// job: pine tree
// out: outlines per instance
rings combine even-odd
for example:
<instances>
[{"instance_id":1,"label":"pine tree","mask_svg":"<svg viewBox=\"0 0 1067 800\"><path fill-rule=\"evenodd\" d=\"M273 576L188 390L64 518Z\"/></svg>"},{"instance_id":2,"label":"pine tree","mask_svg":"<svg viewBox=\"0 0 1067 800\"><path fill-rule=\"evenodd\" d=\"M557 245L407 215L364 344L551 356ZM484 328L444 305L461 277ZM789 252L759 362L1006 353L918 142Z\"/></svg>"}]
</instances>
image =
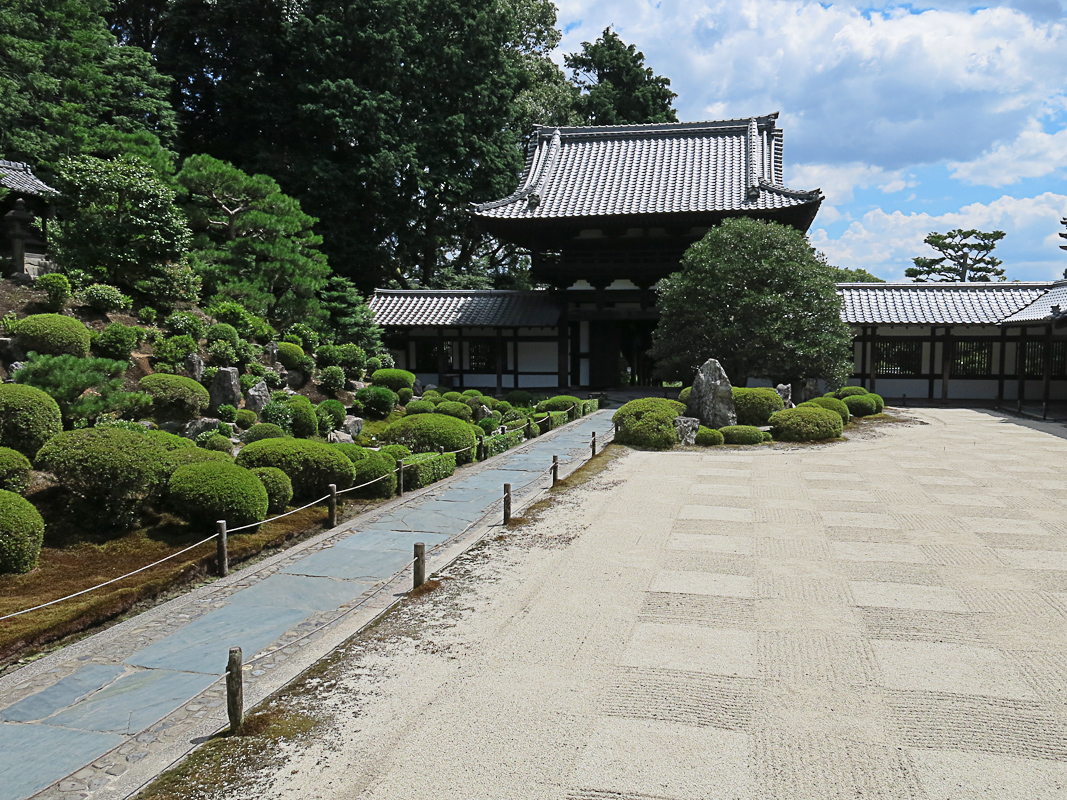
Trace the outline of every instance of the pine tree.
<instances>
[{"instance_id":1,"label":"pine tree","mask_svg":"<svg viewBox=\"0 0 1067 800\"><path fill-rule=\"evenodd\" d=\"M991 255L998 241L1006 235L1004 231L984 232L973 229L955 229L945 234L931 232L923 241L942 255L938 258L918 257L913 258L914 267L905 269L905 275L919 282L988 282L992 280L1005 281L1004 270L998 267L1003 262Z\"/></svg>"}]
</instances>

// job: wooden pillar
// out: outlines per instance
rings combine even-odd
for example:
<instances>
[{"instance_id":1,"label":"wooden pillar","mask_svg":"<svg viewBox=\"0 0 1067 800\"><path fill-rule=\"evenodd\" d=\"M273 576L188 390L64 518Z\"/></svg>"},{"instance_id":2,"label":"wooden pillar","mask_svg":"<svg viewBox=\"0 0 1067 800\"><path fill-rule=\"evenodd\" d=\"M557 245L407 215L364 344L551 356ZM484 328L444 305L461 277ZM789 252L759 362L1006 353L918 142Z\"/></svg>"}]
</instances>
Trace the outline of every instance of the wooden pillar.
<instances>
[{"instance_id":1,"label":"wooden pillar","mask_svg":"<svg viewBox=\"0 0 1067 800\"><path fill-rule=\"evenodd\" d=\"M869 392L876 393L876 382L880 359L877 349L877 341L876 328L873 326L868 329L870 333L868 337L870 341L869 345L870 349L869 366Z\"/></svg>"},{"instance_id":2,"label":"wooden pillar","mask_svg":"<svg viewBox=\"0 0 1067 800\"><path fill-rule=\"evenodd\" d=\"M1004 385L1006 370L1006 359L1007 329L1001 326L999 347L997 400L996 407L998 408L1003 404L1004 398Z\"/></svg>"},{"instance_id":3,"label":"wooden pillar","mask_svg":"<svg viewBox=\"0 0 1067 800\"><path fill-rule=\"evenodd\" d=\"M506 346L504 342L501 328L496 328L496 386L497 394L501 394L503 387L502 378L503 380L503 372L507 355Z\"/></svg>"},{"instance_id":4,"label":"wooden pillar","mask_svg":"<svg viewBox=\"0 0 1067 800\"><path fill-rule=\"evenodd\" d=\"M928 382L928 400L934 399L934 386L936 366L936 350L937 346L936 327L931 326L929 345L930 350L929 357Z\"/></svg>"},{"instance_id":5,"label":"wooden pillar","mask_svg":"<svg viewBox=\"0 0 1067 800\"><path fill-rule=\"evenodd\" d=\"M464 376L465 376L464 357L464 346L462 328L458 328L457 331L456 347L457 351L456 356L457 362L458 380L459 384L458 389L461 391L465 389Z\"/></svg>"},{"instance_id":6,"label":"wooden pillar","mask_svg":"<svg viewBox=\"0 0 1067 800\"><path fill-rule=\"evenodd\" d=\"M1016 371L1018 383L1017 396L1017 408L1021 411L1025 397L1026 365L1027 357L1028 329L1024 327L1020 329L1020 335L1017 340L1016 347Z\"/></svg>"},{"instance_id":7,"label":"wooden pillar","mask_svg":"<svg viewBox=\"0 0 1067 800\"><path fill-rule=\"evenodd\" d=\"M868 349L867 333L868 327L862 326L860 331L859 342L861 350L860 355L860 363L859 374L862 388L867 388L868 368Z\"/></svg>"},{"instance_id":8,"label":"wooden pillar","mask_svg":"<svg viewBox=\"0 0 1067 800\"><path fill-rule=\"evenodd\" d=\"M1052 324L1047 324L1044 339L1042 406L1042 418L1047 419L1050 396L1051 381L1052 341Z\"/></svg>"},{"instance_id":9,"label":"wooden pillar","mask_svg":"<svg viewBox=\"0 0 1067 800\"><path fill-rule=\"evenodd\" d=\"M557 325L558 335L557 365L558 379L558 385L562 388L569 386L569 318L564 300Z\"/></svg>"},{"instance_id":10,"label":"wooden pillar","mask_svg":"<svg viewBox=\"0 0 1067 800\"><path fill-rule=\"evenodd\" d=\"M941 372L942 376L941 394L941 398L944 402L948 400L948 390L952 364L954 359L953 346L951 335L951 328L946 327L943 339Z\"/></svg>"},{"instance_id":11,"label":"wooden pillar","mask_svg":"<svg viewBox=\"0 0 1067 800\"><path fill-rule=\"evenodd\" d=\"M519 387L519 374L520 370L519 365L519 345L518 328L513 328L512 333L512 343L514 360L513 367L513 388L518 389Z\"/></svg>"}]
</instances>

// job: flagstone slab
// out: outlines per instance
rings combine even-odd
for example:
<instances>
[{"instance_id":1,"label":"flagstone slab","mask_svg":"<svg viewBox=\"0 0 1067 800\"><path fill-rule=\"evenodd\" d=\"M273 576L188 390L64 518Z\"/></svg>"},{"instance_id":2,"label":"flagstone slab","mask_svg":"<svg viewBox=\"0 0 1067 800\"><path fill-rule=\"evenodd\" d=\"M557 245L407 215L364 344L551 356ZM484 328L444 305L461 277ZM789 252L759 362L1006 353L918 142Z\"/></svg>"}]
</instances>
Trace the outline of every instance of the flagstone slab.
<instances>
[{"instance_id":1,"label":"flagstone slab","mask_svg":"<svg viewBox=\"0 0 1067 800\"><path fill-rule=\"evenodd\" d=\"M65 677L53 685L27 697L0 712L0 720L8 722L27 722L45 719L59 710L71 705L81 698L110 684L126 671L125 666L114 664L90 664Z\"/></svg>"},{"instance_id":2,"label":"flagstone slab","mask_svg":"<svg viewBox=\"0 0 1067 800\"><path fill-rule=\"evenodd\" d=\"M296 609L308 611L329 611L351 602L359 597L374 585L374 581L368 580L361 581L278 573L236 593L231 598L229 605L250 608L273 608Z\"/></svg>"},{"instance_id":3,"label":"flagstone slab","mask_svg":"<svg viewBox=\"0 0 1067 800\"><path fill-rule=\"evenodd\" d=\"M124 737L115 734L90 732L39 724L0 723L0 800L22 800L85 766L124 741Z\"/></svg>"},{"instance_id":4,"label":"flagstone slab","mask_svg":"<svg viewBox=\"0 0 1067 800\"><path fill-rule=\"evenodd\" d=\"M281 572L285 574L312 576L350 580L368 579L381 580L394 574L399 570L412 558L411 554L397 550L360 550L344 547L337 546L321 550L285 568Z\"/></svg>"}]
</instances>

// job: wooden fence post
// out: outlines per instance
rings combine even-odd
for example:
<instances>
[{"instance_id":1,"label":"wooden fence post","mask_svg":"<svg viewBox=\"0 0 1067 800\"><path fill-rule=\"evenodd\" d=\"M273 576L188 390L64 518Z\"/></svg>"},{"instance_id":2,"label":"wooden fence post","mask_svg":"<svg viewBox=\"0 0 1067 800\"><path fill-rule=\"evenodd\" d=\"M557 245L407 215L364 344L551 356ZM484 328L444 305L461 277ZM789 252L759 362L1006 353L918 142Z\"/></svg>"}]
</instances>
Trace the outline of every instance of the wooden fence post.
<instances>
[{"instance_id":1,"label":"wooden fence post","mask_svg":"<svg viewBox=\"0 0 1067 800\"><path fill-rule=\"evenodd\" d=\"M227 710L230 726L230 733L237 733L243 721L243 684L242 649L238 647L230 647L226 675Z\"/></svg>"},{"instance_id":2,"label":"wooden fence post","mask_svg":"<svg viewBox=\"0 0 1067 800\"><path fill-rule=\"evenodd\" d=\"M503 521L506 526L511 520L511 505L512 501L511 486L510 482L504 485L503 512Z\"/></svg>"},{"instance_id":3,"label":"wooden fence post","mask_svg":"<svg viewBox=\"0 0 1067 800\"><path fill-rule=\"evenodd\" d=\"M552 477L552 487L556 486L558 482L558 475L559 459L558 455L554 455L553 457L551 473Z\"/></svg>"},{"instance_id":4,"label":"wooden fence post","mask_svg":"<svg viewBox=\"0 0 1067 800\"><path fill-rule=\"evenodd\" d=\"M398 472L397 492L399 497L404 495L404 464L402 459L396 461L396 465Z\"/></svg>"},{"instance_id":5,"label":"wooden fence post","mask_svg":"<svg viewBox=\"0 0 1067 800\"><path fill-rule=\"evenodd\" d=\"M328 519L329 527L333 528L337 526L337 488L336 484L329 484L329 491L328 508L329 512Z\"/></svg>"},{"instance_id":6,"label":"wooden fence post","mask_svg":"<svg viewBox=\"0 0 1067 800\"><path fill-rule=\"evenodd\" d=\"M227 533L227 525L225 520L217 520L217 570L220 577L226 577L229 571Z\"/></svg>"},{"instance_id":7,"label":"wooden fence post","mask_svg":"<svg viewBox=\"0 0 1067 800\"><path fill-rule=\"evenodd\" d=\"M421 542L416 542L414 546L413 585L413 588L416 589L425 583L426 577L426 567L425 544Z\"/></svg>"},{"instance_id":8,"label":"wooden fence post","mask_svg":"<svg viewBox=\"0 0 1067 800\"><path fill-rule=\"evenodd\" d=\"M596 431L592 432L591 445L591 457L595 456L597 451L596 446Z\"/></svg>"}]
</instances>

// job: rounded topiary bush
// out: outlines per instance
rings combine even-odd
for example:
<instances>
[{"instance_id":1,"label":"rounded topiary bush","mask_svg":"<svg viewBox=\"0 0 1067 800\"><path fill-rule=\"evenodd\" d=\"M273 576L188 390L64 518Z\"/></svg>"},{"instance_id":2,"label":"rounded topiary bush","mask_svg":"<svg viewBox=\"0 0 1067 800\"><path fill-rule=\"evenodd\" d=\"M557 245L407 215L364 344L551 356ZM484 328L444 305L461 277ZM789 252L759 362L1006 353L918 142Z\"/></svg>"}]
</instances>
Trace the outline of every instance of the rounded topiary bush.
<instances>
[{"instance_id":1,"label":"rounded topiary bush","mask_svg":"<svg viewBox=\"0 0 1067 800\"><path fill-rule=\"evenodd\" d=\"M692 390L691 386L682 389L677 399L684 404L687 404Z\"/></svg>"},{"instance_id":2,"label":"rounded topiary bush","mask_svg":"<svg viewBox=\"0 0 1067 800\"><path fill-rule=\"evenodd\" d=\"M851 417L848 407L843 401L833 397L818 397L800 404L796 407L814 406L830 410L838 414L841 418L843 425L847 425L850 421Z\"/></svg>"},{"instance_id":3,"label":"rounded topiary bush","mask_svg":"<svg viewBox=\"0 0 1067 800\"><path fill-rule=\"evenodd\" d=\"M221 341L228 344L232 347L236 348L240 337L236 329L231 325L224 323L217 323L209 327L205 334L205 341L209 344L217 341Z\"/></svg>"},{"instance_id":4,"label":"rounded topiary bush","mask_svg":"<svg viewBox=\"0 0 1067 800\"><path fill-rule=\"evenodd\" d=\"M843 399L850 396L856 396L868 394L867 390L858 386L845 386L836 391L833 395L839 399Z\"/></svg>"},{"instance_id":5,"label":"rounded topiary bush","mask_svg":"<svg viewBox=\"0 0 1067 800\"><path fill-rule=\"evenodd\" d=\"M368 450L360 445L347 443L331 443L332 447L342 453L354 463L368 458L372 451Z\"/></svg>"},{"instance_id":6,"label":"rounded topiary bush","mask_svg":"<svg viewBox=\"0 0 1067 800\"><path fill-rule=\"evenodd\" d=\"M264 422L255 424L250 427L243 438L246 443L254 442L267 439L276 438L285 438L288 434L278 425Z\"/></svg>"},{"instance_id":7,"label":"rounded topiary bush","mask_svg":"<svg viewBox=\"0 0 1067 800\"><path fill-rule=\"evenodd\" d=\"M319 424L315 409L308 398L302 395L295 395L286 403L292 411L291 434L298 438L308 438L317 435Z\"/></svg>"},{"instance_id":8,"label":"rounded topiary bush","mask_svg":"<svg viewBox=\"0 0 1067 800\"><path fill-rule=\"evenodd\" d=\"M25 351L51 355L62 355L66 354L82 357L89 355L91 339L89 331L83 323L74 318L58 314L41 314L28 316L18 322L15 334L17 344Z\"/></svg>"},{"instance_id":9,"label":"rounded topiary bush","mask_svg":"<svg viewBox=\"0 0 1067 800\"><path fill-rule=\"evenodd\" d=\"M230 463L208 462L183 466L175 470L168 483L168 497L175 511L189 521L212 526L217 520L225 520L229 528L259 522L266 518L269 504L268 493L262 482L252 471Z\"/></svg>"},{"instance_id":10,"label":"rounded topiary bush","mask_svg":"<svg viewBox=\"0 0 1067 800\"><path fill-rule=\"evenodd\" d=\"M869 393L868 397L870 397L875 401L876 407L876 414L880 414L884 411L885 403L884 399L880 395L873 393Z\"/></svg>"},{"instance_id":11,"label":"rounded topiary bush","mask_svg":"<svg viewBox=\"0 0 1067 800\"><path fill-rule=\"evenodd\" d=\"M287 342L279 343L277 357L279 362L288 370L296 370L300 368L305 356L304 350L299 346L295 344Z\"/></svg>"},{"instance_id":12,"label":"rounded topiary bush","mask_svg":"<svg viewBox=\"0 0 1067 800\"><path fill-rule=\"evenodd\" d=\"M152 397L153 407L158 416L176 419L188 419L200 416L210 403L210 394L204 386L193 379L178 375L157 373L143 377L139 383L140 388Z\"/></svg>"},{"instance_id":13,"label":"rounded topiary bush","mask_svg":"<svg viewBox=\"0 0 1067 800\"><path fill-rule=\"evenodd\" d=\"M252 471L264 486L268 497L268 514L278 514L284 512L293 498L293 489L291 481L287 475L280 469L271 467L254 468Z\"/></svg>"},{"instance_id":14,"label":"rounded topiary bush","mask_svg":"<svg viewBox=\"0 0 1067 800\"><path fill-rule=\"evenodd\" d=\"M390 388L383 386L370 386L360 389L356 394L355 399L362 407L365 413L378 418L385 418L392 412L397 403L397 396Z\"/></svg>"},{"instance_id":15,"label":"rounded topiary bush","mask_svg":"<svg viewBox=\"0 0 1067 800\"><path fill-rule=\"evenodd\" d=\"M346 377L342 368L338 366L326 366L319 374L319 385L323 392L334 394L344 389L346 382Z\"/></svg>"},{"instance_id":16,"label":"rounded topiary bush","mask_svg":"<svg viewBox=\"0 0 1067 800\"><path fill-rule=\"evenodd\" d=\"M464 390L461 394L465 397L469 398L473 397L477 398L480 397L484 397L483 393L479 389L470 389Z\"/></svg>"},{"instance_id":17,"label":"rounded topiary bush","mask_svg":"<svg viewBox=\"0 0 1067 800\"><path fill-rule=\"evenodd\" d=\"M219 433L215 433L204 442L203 448L208 450L225 453L232 454L233 448L232 441Z\"/></svg>"},{"instance_id":18,"label":"rounded topiary bush","mask_svg":"<svg viewBox=\"0 0 1067 800\"><path fill-rule=\"evenodd\" d=\"M237 409L235 406L228 404L221 404L217 410L216 415L219 420L229 423L235 423L237 418Z\"/></svg>"},{"instance_id":19,"label":"rounded topiary bush","mask_svg":"<svg viewBox=\"0 0 1067 800\"><path fill-rule=\"evenodd\" d=\"M373 451L366 451L366 457L352 462L354 472L353 485L362 487L351 492L354 496L362 498L388 498L393 496L397 487L397 479L395 459L387 455Z\"/></svg>"},{"instance_id":20,"label":"rounded topiary bush","mask_svg":"<svg viewBox=\"0 0 1067 800\"><path fill-rule=\"evenodd\" d=\"M444 401L436 406L436 413L451 416L466 421L471 421L473 417L473 413L470 407L466 403L450 401Z\"/></svg>"},{"instance_id":21,"label":"rounded topiary bush","mask_svg":"<svg viewBox=\"0 0 1067 800\"><path fill-rule=\"evenodd\" d=\"M24 494L29 485L31 465L25 455L13 449L5 447L0 447L0 490L10 491L19 494Z\"/></svg>"},{"instance_id":22,"label":"rounded topiary bush","mask_svg":"<svg viewBox=\"0 0 1067 800\"><path fill-rule=\"evenodd\" d=\"M387 443L403 444L414 453L434 451L443 446L446 451L465 450L456 454L457 464L471 463L476 455L474 448L478 442L474 427L458 418L443 414L419 414L412 416L406 416L389 427L382 437Z\"/></svg>"},{"instance_id":23,"label":"rounded topiary bush","mask_svg":"<svg viewBox=\"0 0 1067 800\"><path fill-rule=\"evenodd\" d=\"M759 444L764 441L763 432L757 427L745 425L734 425L721 428L720 432L723 436L725 444L736 445L748 445Z\"/></svg>"},{"instance_id":24,"label":"rounded topiary bush","mask_svg":"<svg viewBox=\"0 0 1067 800\"><path fill-rule=\"evenodd\" d=\"M399 444L384 445L379 449L379 453L389 456L395 461L410 458L413 452L406 446Z\"/></svg>"},{"instance_id":25,"label":"rounded topiary bush","mask_svg":"<svg viewBox=\"0 0 1067 800\"><path fill-rule=\"evenodd\" d=\"M678 443L677 431L674 424L677 414L673 409L661 409L643 413L639 416L629 416L624 419L615 438L616 442L633 446L661 450L670 449Z\"/></svg>"},{"instance_id":26,"label":"rounded topiary bush","mask_svg":"<svg viewBox=\"0 0 1067 800\"><path fill-rule=\"evenodd\" d=\"M42 544L45 526L42 517L31 503L16 493L0 489L0 574L8 573L21 574L33 570L37 565Z\"/></svg>"},{"instance_id":27,"label":"rounded topiary bush","mask_svg":"<svg viewBox=\"0 0 1067 800\"><path fill-rule=\"evenodd\" d=\"M255 412L249 409L239 409L237 412L235 422L238 427L243 430L249 430L257 421L257 416Z\"/></svg>"},{"instance_id":28,"label":"rounded topiary bush","mask_svg":"<svg viewBox=\"0 0 1067 800\"><path fill-rule=\"evenodd\" d=\"M414 374L408 371L400 369L380 369L373 372L371 376L372 383L380 386L384 386L395 392L399 392L403 388L411 390L417 377Z\"/></svg>"},{"instance_id":29,"label":"rounded topiary bush","mask_svg":"<svg viewBox=\"0 0 1067 800\"><path fill-rule=\"evenodd\" d=\"M733 396L738 424L748 426L762 426L767 424L771 414L784 409L784 403L781 397L774 389L766 388L733 388Z\"/></svg>"},{"instance_id":30,"label":"rounded topiary bush","mask_svg":"<svg viewBox=\"0 0 1067 800\"><path fill-rule=\"evenodd\" d=\"M287 434L291 431L292 427L294 410L287 402L283 402L272 400L265 405L260 411L259 416L261 423L268 423L276 426L280 428Z\"/></svg>"},{"instance_id":31,"label":"rounded topiary bush","mask_svg":"<svg viewBox=\"0 0 1067 800\"><path fill-rule=\"evenodd\" d=\"M841 437L843 422L841 416L833 410L817 406L802 405L795 408L783 410L773 415L770 420L771 432L775 440L798 442L819 441Z\"/></svg>"},{"instance_id":32,"label":"rounded topiary bush","mask_svg":"<svg viewBox=\"0 0 1067 800\"><path fill-rule=\"evenodd\" d=\"M412 401L405 406L407 415L434 413L436 407L434 403L429 400L420 400L418 401Z\"/></svg>"},{"instance_id":33,"label":"rounded topiary bush","mask_svg":"<svg viewBox=\"0 0 1067 800\"><path fill-rule=\"evenodd\" d=\"M720 431L710 428L704 426L700 426L696 435L695 444L699 446L716 446L724 444L724 436Z\"/></svg>"},{"instance_id":34,"label":"rounded topiary bush","mask_svg":"<svg viewBox=\"0 0 1067 800\"><path fill-rule=\"evenodd\" d=\"M403 387L397 391L398 399L399 404L406 406L412 399L414 395L412 389Z\"/></svg>"},{"instance_id":35,"label":"rounded topiary bush","mask_svg":"<svg viewBox=\"0 0 1067 800\"><path fill-rule=\"evenodd\" d=\"M353 485L353 464L346 456L329 445L321 442L288 438L262 440L250 443L243 448L237 458L237 465L248 468L275 467L286 473L292 482L295 500L304 501L311 500L327 494L329 484L336 484L339 491Z\"/></svg>"},{"instance_id":36,"label":"rounded topiary bush","mask_svg":"<svg viewBox=\"0 0 1067 800\"><path fill-rule=\"evenodd\" d=\"M11 448L32 459L48 440L62 431L62 416L58 405L51 396L37 388L20 384L0 384L0 446Z\"/></svg>"},{"instance_id":37,"label":"rounded topiary bush","mask_svg":"<svg viewBox=\"0 0 1067 800\"><path fill-rule=\"evenodd\" d=\"M167 453L164 460L165 468L164 473L165 481L168 481L173 472L180 467L192 464L211 463L235 463L231 452L222 452L194 446L190 448L171 451Z\"/></svg>"},{"instance_id":38,"label":"rounded topiary bush","mask_svg":"<svg viewBox=\"0 0 1067 800\"><path fill-rule=\"evenodd\" d=\"M630 421L636 421L648 413L657 413L670 412L674 417L684 412L686 406L680 402L662 398L640 398L626 403L615 412L612 418L614 422L621 426Z\"/></svg>"},{"instance_id":39,"label":"rounded topiary bush","mask_svg":"<svg viewBox=\"0 0 1067 800\"><path fill-rule=\"evenodd\" d=\"M576 408L581 409L581 401L576 397L568 395L559 395L539 402L536 407L536 411L540 413L555 411L570 411Z\"/></svg>"},{"instance_id":40,"label":"rounded topiary bush","mask_svg":"<svg viewBox=\"0 0 1067 800\"><path fill-rule=\"evenodd\" d=\"M503 399L513 406L524 407L531 407L534 403L534 395L526 390L517 389L507 393Z\"/></svg>"},{"instance_id":41,"label":"rounded topiary bush","mask_svg":"<svg viewBox=\"0 0 1067 800\"><path fill-rule=\"evenodd\" d=\"M344 405L339 400L328 399L320 403L316 408L318 414L327 416L331 422L334 429L339 429L344 422L347 413Z\"/></svg>"},{"instance_id":42,"label":"rounded topiary bush","mask_svg":"<svg viewBox=\"0 0 1067 800\"><path fill-rule=\"evenodd\" d=\"M442 396L444 401L455 402L465 402L465 398L462 393L455 391L447 391Z\"/></svg>"},{"instance_id":43,"label":"rounded topiary bush","mask_svg":"<svg viewBox=\"0 0 1067 800\"><path fill-rule=\"evenodd\" d=\"M866 393L861 395L849 395L844 397L843 401L848 408L851 415L855 417L864 417L871 416L878 413L879 404L872 395Z\"/></svg>"}]
</instances>

